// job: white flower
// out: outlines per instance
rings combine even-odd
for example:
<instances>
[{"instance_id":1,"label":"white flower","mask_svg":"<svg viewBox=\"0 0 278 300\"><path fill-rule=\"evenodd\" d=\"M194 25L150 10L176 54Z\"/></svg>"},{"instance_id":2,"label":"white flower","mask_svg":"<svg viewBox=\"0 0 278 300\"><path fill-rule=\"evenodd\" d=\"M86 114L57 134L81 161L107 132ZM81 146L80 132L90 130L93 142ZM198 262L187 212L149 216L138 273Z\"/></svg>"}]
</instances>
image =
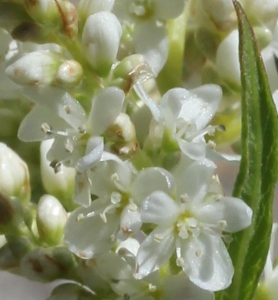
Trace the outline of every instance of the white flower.
<instances>
[{"instance_id":1,"label":"white flower","mask_svg":"<svg viewBox=\"0 0 278 300\"><path fill-rule=\"evenodd\" d=\"M192 90L188 90L181 88L174 88L165 93L158 105L151 99L147 95L138 83L134 88L142 100L150 109L154 117L154 121L151 125L149 139L151 144L155 146L155 142L160 148L161 142L163 149L167 152L172 152L181 150L184 154L193 159L198 159L203 158L206 154L206 143L204 137L207 134L212 134L215 129L213 126L207 126L213 117L217 110L222 96L222 92L219 86L212 84L204 85Z\"/></svg>"},{"instance_id":2,"label":"white flower","mask_svg":"<svg viewBox=\"0 0 278 300\"><path fill-rule=\"evenodd\" d=\"M51 161L51 165L55 172L59 172L61 164L67 166L76 168L77 172L76 178L75 201L78 203L89 205L90 201L89 186L86 170L92 168L101 158L104 148L103 137L100 136L116 119L121 112L125 96L123 91L115 87L111 87L105 88L97 92L92 100L92 107L88 117L80 104L67 93L59 89L50 87L47 89L25 89L24 94L37 104L34 107L21 123L18 134L20 139L24 141L40 141L54 138L54 142L47 155L47 159Z\"/></svg>"},{"instance_id":3,"label":"white flower","mask_svg":"<svg viewBox=\"0 0 278 300\"><path fill-rule=\"evenodd\" d=\"M227 250L222 240L222 232L236 232L250 225L252 215L252 211L242 200L231 197L223 197L217 180L211 177L216 166L210 161L205 159L191 163L185 157L175 172L177 184L176 196L174 200L170 195L158 190L153 193L143 201L141 208L141 218L143 223L150 223L158 225L147 237L140 247L136 258L137 266L135 276L140 279L159 269L175 252L177 263L188 276L191 281L202 289L213 291L224 289L230 285L233 274L233 266Z\"/></svg>"},{"instance_id":4,"label":"white flower","mask_svg":"<svg viewBox=\"0 0 278 300\"><path fill-rule=\"evenodd\" d=\"M144 55L147 62L151 67L155 75L157 75L165 63L168 53L168 42L167 31L162 21L178 17L183 11L186 1L187 0L175 0L170 2L167 0L153 0L149 1L145 0L119 0L115 2L114 9L115 14L119 17L120 20L132 22L135 24L134 33L134 45L136 53Z\"/></svg>"},{"instance_id":5,"label":"white flower","mask_svg":"<svg viewBox=\"0 0 278 300\"><path fill-rule=\"evenodd\" d=\"M161 168L147 168L137 173L129 162L124 162L112 154L104 153L104 161L100 161L94 169L89 175L91 189L91 193L99 198L93 201L89 207L85 208L79 208L72 213L65 228L65 239L71 251L80 256L89 258L98 253L101 253L109 249L115 243L117 238L123 240L137 233L141 227L140 204L147 196L157 189L163 191L167 192L171 190L173 183L173 179L169 172Z\"/></svg>"}]
</instances>

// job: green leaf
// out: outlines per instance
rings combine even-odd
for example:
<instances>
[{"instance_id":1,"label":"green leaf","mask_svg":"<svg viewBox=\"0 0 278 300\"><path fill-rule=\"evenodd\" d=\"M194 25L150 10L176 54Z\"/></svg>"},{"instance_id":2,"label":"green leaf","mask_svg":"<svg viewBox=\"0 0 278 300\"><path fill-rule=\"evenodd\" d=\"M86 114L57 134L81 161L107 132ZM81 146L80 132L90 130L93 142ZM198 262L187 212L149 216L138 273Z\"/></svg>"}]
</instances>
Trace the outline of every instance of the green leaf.
<instances>
[{"instance_id":1,"label":"green leaf","mask_svg":"<svg viewBox=\"0 0 278 300\"><path fill-rule=\"evenodd\" d=\"M230 245L229 250L235 268L235 272L232 284L229 288L216 294L216 300L248 300L252 298L258 283L259 278L263 269L269 246L272 223L272 204L274 193L274 189L277 178L278 168L278 153L277 149L278 127L276 108L273 102L264 67L258 49L254 34L251 26L241 6L237 1L233 0L238 19L239 31L239 55L241 71L242 95L242 133L241 137L242 157L239 173L237 177L234 189L233 196L243 199L253 210L253 217L251 226L247 229L233 235L233 241Z\"/></svg>"}]
</instances>

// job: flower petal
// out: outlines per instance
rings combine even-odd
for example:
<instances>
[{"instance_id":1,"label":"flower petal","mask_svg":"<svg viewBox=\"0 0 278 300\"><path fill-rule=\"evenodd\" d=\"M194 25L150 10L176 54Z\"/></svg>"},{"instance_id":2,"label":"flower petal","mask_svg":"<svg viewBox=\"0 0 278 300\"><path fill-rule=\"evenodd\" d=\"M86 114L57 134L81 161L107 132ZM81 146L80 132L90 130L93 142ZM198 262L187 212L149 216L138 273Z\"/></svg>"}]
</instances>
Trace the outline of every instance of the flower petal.
<instances>
[{"instance_id":1,"label":"flower petal","mask_svg":"<svg viewBox=\"0 0 278 300\"><path fill-rule=\"evenodd\" d=\"M173 188L175 183L173 176L169 172L162 168L156 167L151 168L146 168L139 172L131 186L131 192L134 202L138 204L142 201L153 192L158 190L166 193L170 193Z\"/></svg>"},{"instance_id":2,"label":"flower petal","mask_svg":"<svg viewBox=\"0 0 278 300\"><path fill-rule=\"evenodd\" d=\"M108 126L112 124L120 113L124 102L125 96L124 92L120 89L116 87L109 87L101 90L94 96L93 101L91 112L89 118L89 122L95 135L99 135L103 133L108 127Z\"/></svg>"},{"instance_id":3,"label":"flower petal","mask_svg":"<svg viewBox=\"0 0 278 300\"><path fill-rule=\"evenodd\" d=\"M78 172L80 172L93 168L100 160L104 149L104 145L103 138L101 137L91 137L88 142L87 144L86 155L81 158L77 161L76 168Z\"/></svg>"},{"instance_id":4,"label":"flower petal","mask_svg":"<svg viewBox=\"0 0 278 300\"><path fill-rule=\"evenodd\" d=\"M90 207L85 208L81 207L72 212L65 227L65 236L64 238L70 251L74 253L78 256L87 259L93 257L95 254L102 253L110 249L114 243L111 237L115 235L119 227L118 220L118 216L115 214L106 214L107 221L106 224L97 212L105 210L105 205L101 201L95 200ZM87 214L94 214L95 211L95 215L87 216Z\"/></svg>"},{"instance_id":5,"label":"flower petal","mask_svg":"<svg viewBox=\"0 0 278 300\"><path fill-rule=\"evenodd\" d=\"M201 233L198 238L192 238L189 240L181 240L181 256L184 261L183 271L189 276L189 279L200 288L211 291L218 291L227 288L231 283L233 272L233 265L227 250L220 236L216 236L206 235Z\"/></svg>"},{"instance_id":6,"label":"flower petal","mask_svg":"<svg viewBox=\"0 0 278 300\"><path fill-rule=\"evenodd\" d=\"M198 161L193 162L184 156L183 156L179 164L174 172L174 176L177 182L177 195L185 195L189 196L189 200L195 203L202 202L207 193L209 186L211 182L212 176L216 166L213 162L207 159L203 159Z\"/></svg>"},{"instance_id":7,"label":"flower petal","mask_svg":"<svg viewBox=\"0 0 278 300\"><path fill-rule=\"evenodd\" d=\"M177 217L179 213L179 207L170 196L161 191L155 191L148 197L143 201L141 208L141 216L142 222L146 223L150 223L162 225L172 224Z\"/></svg>"},{"instance_id":8,"label":"flower petal","mask_svg":"<svg viewBox=\"0 0 278 300\"><path fill-rule=\"evenodd\" d=\"M223 197L218 201L214 203L208 204L199 209L197 213L200 221L212 224L217 224L218 221L223 220L227 221L227 226L223 230L227 232L236 232L241 230L247 227L251 224L252 216L252 212L251 208L240 199L232 197Z\"/></svg>"},{"instance_id":9,"label":"flower petal","mask_svg":"<svg viewBox=\"0 0 278 300\"><path fill-rule=\"evenodd\" d=\"M136 53L141 54L144 56L147 62L151 68L154 74L157 75L163 67L166 61L168 54L168 40L166 28L164 26L158 25L155 21L151 20L136 24L134 31L134 39L135 49Z\"/></svg>"},{"instance_id":10,"label":"flower petal","mask_svg":"<svg viewBox=\"0 0 278 300\"><path fill-rule=\"evenodd\" d=\"M166 228L158 227L154 231L150 233L140 246L136 259L136 272L134 275L136 279L140 279L159 269L171 256L173 254L175 246L174 242L175 240L173 233L173 227Z\"/></svg>"}]
</instances>

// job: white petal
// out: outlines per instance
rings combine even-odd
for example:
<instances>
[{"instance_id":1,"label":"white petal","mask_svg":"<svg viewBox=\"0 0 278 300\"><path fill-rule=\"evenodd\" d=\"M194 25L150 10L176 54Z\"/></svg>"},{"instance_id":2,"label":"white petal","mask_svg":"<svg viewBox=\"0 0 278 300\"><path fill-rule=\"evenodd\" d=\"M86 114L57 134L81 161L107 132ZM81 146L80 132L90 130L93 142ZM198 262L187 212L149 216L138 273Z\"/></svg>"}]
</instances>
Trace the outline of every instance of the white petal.
<instances>
[{"instance_id":1,"label":"white petal","mask_svg":"<svg viewBox=\"0 0 278 300\"><path fill-rule=\"evenodd\" d=\"M153 192L158 190L166 193L170 193L173 188L175 183L173 177L167 170L157 167L147 168L139 172L131 186L131 191L133 200L138 204Z\"/></svg>"},{"instance_id":2,"label":"white petal","mask_svg":"<svg viewBox=\"0 0 278 300\"><path fill-rule=\"evenodd\" d=\"M72 127L76 129L82 125L86 122L86 116L85 112L83 108L71 95L60 89L52 87L48 87L46 88L24 88L23 91L24 96L28 97L32 101L43 106L52 111L52 114L56 114L65 120Z\"/></svg>"},{"instance_id":3,"label":"white petal","mask_svg":"<svg viewBox=\"0 0 278 300\"><path fill-rule=\"evenodd\" d=\"M185 90L182 94L181 90L183 89L178 89L180 96L183 100L183 105L179 117L190 123L195 125L197 129L201 129L205 127L210 121L213 117L217 110L219 106L220 101L222 97L222 91L219 85L212 84L207 84L191 90L189 95Z\"/></svg>"},{"instance_id":4,"label":"white petal","mask_svg":"<svg viewBox=\"0 0 278 300\"><path fill-rule=\"evenodd\" d=\"M197 143L193 142L189 142L185 140L183 140L179 138L178 141L181 151L191 159L194 160L199 160L205 158L206 152L206 143L204 142L199 142Z\"/></svg>"},{"instance_id":5,"label":"white petal","mask_svg":"<svg viewBox=\"0 0 278 300\"><path fill-rule=\"evenodd\" d=\"M141 217L139 210L136 210L132 209L129 205L127 206L126 206L122 212L121 217L121 221L120 226L124 235L128 236L128 235L137 233L140 229L142 224Z\"/></svg>"},{"instance_id":6,"label":"white petal","mask_svg":"<svg viewBox=\"0 0 278 300\"><path fill-rule=\"evenodd\" d=\"M181 161L174 172L175 177L177 182L177 195L188 195L191 201L195 203L202 202L207 193L212 177L214 171L216 167L214 163L207 159L203 159L192 163L183 156Z\"/></svg>"},{"instance_id":7,"label":"white petal","mask_svg":"<svg viewBox=\"0 0 278 300\"><path fill-rule=\"evenodd\" d=\"M232 197L224 197L218 201L214 203L203 206L197 213L199 216L198 218L203 222L214 224L221 220L225 220L227 222L227 226L223 230L227 232L236 232L241 230L247 227L251 224L252 216L252 212L251 208L240 199Z\"/></svg>"},{"instance_id":8,"label":"white petal","mask_svg":"<svg viewBox=\"0 0 278 300\"><path fill-rule=\"evenodd\" d=\"M165 278L165 282L163 288L163 293L162 300L167 300L171 299L178 300L185 300L185 294L186 296L186 300L214 300L214 295L212 292L204 290L192 283L184 273L181 273L177 275L172 275L168 276Z\"/></svg>"},{"instance_id":9,"label":"white petal","mask_svg":"<svg viewBox=\"0 0 278 300\"><path fill-rule=\"evenodd\" d=\"M106 214L107 222L105 223L97 213L105 208L104 204L97 200L95 200L90 207L86 208L81 207L72 212L69 218L65 228L65 236L64 238L70 251L74 253L78 256L84 258L91 258L96 254L104 252L110 249L114 243L112 237L116 234L119 225L118 221L118 217L114 214ZM95 216L86 217L87 213L92 213L96 212ZM85 215L85 218L80 218L81 214Z\"/></svg>"},{"instance_id":10,"label":"white petal","mask_svg":"<svg viewBox=\"0 0 278 300\"><path fill-rule=\"evenodd\" d=\"M136 279L140 279L159 269L171 256L173 254L175 246L174 242L175 240L172 227L166 228L161 228L159 227L150 234L148 236L141 245L138 252L136 260L137 267L134 275Z\"/></svg>"},{"instance_id":11,"label":"white petal","mask_svg":"<svg viewBox=\"0 0 278 300\"><path fill-rule=\"evenodd\" d=\"M111 193L118 190L117 184L126 192L130 184L132 176L132 170L128 167L130 166L119 159L117 160L111 160L103 161L99 162L90 175L91 185L91 193L100 197L109 198L110 200Z\"/></svg>"},{"instance_id":12,"label":"white petal","mask_svg":"<svg viewBox=\"0 0 278 300\"><path fill-rule=\"evenodd\" d=\"M168 39L166 29L164 26L157 25L155 21L147 21L136 24L134 32L134 40L136 53L141 54L144 56L147 62L151 68L154 74L157 75L163 67L166 61L168 54Z\"/></svg>"},{"instance_id":13,"label":"white petal","mask_svg":"<svg viewBox=\"0 0 278 300\"><path fill-rule=\"evenodd\" d=\"M74 198L74 202L86 207L88 207L89 206L91 202L90 183L90 182L86 173L87 172L80 172L82 173L77 172L76 174L75 181Z\"/></svg>"},{"instance_id":14,"label":"white petal","mask_svg":"<svg viewBox=\"0 0 278 300\"><path fill-rule=\"evenodd\" d=\"M101 137L91 137L87 143L86 155L79 159L77 162L76 168L78 172L81 172L87 169L90 169L94 167L100 160L104 149L104 145L103 138Z\"/></svg>"},{"instance_id":15,"label":"white petal","mask_svg":"<svg viewBox=\"0 0 278 300\"><path fill-rule=\"evenodd\" d=\"M158 18L163 19L170 19L178 17L179 15L183 13L184 7L187 0L170 0L172 1L166 0L154 0L153 2L155 14Z\"/></svg>"},{"instance_id":16,"label":"white petal","mask_svg":"<svg viewBox=\"0 0 278 300\"><path fill-rule=\"evenodd\" d=\"M40 105L36 105L27 115L23 120L20 125L18 133L18 137L23 141L29 142L36 141L41 141L48 138L53 138L53 135L48 135L42 131L41 127L43 123L48 124L53 130L57 130L64 131L69 127L67 123L49 109Z\"/></svg>"},{"instance_id":17,"label":"white petal","mask_svg":"<svg viewBox=\"0 0 278 300\"><path fill-rule=\"evenodd\" d=\"M101 90L94 96L93 101L91 112L89 118L89 123L91 124L93 131L95 135L99 135L103 133L108 127L108 126L112 124L121 112L125 96L124 92L120 89L115 87L109 87Z\"/></svg>"},{"instance_id":18,"label":"white petal","mask_svg":"<svg viewBox=\"0 0 278 300\"><path fill-rule=\"evenodd\" d=\"M147 223L152 223L162 225L170 225L177 219L179 212L179 207L170 196L161 191L154 192L148 197L143 202L141 206L141 216L142 222Z\"/></svg>"},{"instance_id":19,"label":"white petal","mask_svg":"<svg viewBox=\"0 0 278 300\"><path fill-rule=\"evenodd\" d=\"M190 240L185 240L181 241L181 256L184 261L184 265L183 269L193 283L203 289L211 291L218 291L227 288L231 283L233 272L233 266L227 250L221 238L217 236L211 236L202 234L197 238L190 238Z\"/></svg>"}]
</instances>

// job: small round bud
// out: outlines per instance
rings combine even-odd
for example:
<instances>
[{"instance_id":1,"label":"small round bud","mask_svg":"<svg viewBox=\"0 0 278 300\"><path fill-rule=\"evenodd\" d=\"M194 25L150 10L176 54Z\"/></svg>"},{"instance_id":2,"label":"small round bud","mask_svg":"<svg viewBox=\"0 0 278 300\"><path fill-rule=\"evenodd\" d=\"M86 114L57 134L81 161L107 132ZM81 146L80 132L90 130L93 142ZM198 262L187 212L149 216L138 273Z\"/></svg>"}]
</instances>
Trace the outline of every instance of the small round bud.
<instances>
[{"instance_id":1,"label":"small round bud","mask_svg":"<svg viewBox=\"0 0 278 300\"><path fill-rule=\"evenodd\" d=\"M65 60L60 66L56 74L55 80L55 84L63 88L72 88L79 84L81 80L83 75L83 71L82 67L77 61L71 60Z\"/></svg>"},{"instance_id":2,"label":"small round bud","mask_svg":"<svg viewBox=\"0 0 278 300\"><path fill-rule=\"evenodd\" d=\"M18 198L21 201L25 203L29 201L30 197L29 173L28 168L25 162L11 149L6 145L0 142L0 192L5 194L9 196L13 196Z\"/></svg>"},{"instance_id":3,"label":"small round bud","mask_svg":"<svg viewBox=\"0 0 278 300\"><path fill-rule=\"evenodd\" d=\"M59 201L54 197L50 195L45 195L40 198L37 209L37 226L40 236L47 244L52 245L57 245L61 240L63 236L64 230L64 226L66 222L67 218L67 214L65 210Z\"/></svg>"},{"instance_id":4,"label":"small round bud","mask_svg":"<svg viewBox=\"0 0 278 300\"><path fill-rule=\"evenodd\" d=\"M103 11L89 16L86 22L83 30L82 41L82 46L86 57L91 66L93 67L100 76L106 76L110 70L111 66L115 62L119 46L122 30L120 23L115 15L107 11Z\"/></svg>"},{"instance_id":5,"label":"small round bud","mask_svg":"<svg viewBox=\"0 0 278 300\"><path fill-rule=\"evenodd\" d=\"M58 53L47 51L37 51L26 54L13 63L6 68L6 74L15 82L22 85L48 85L52 83L56 73L61 63L61 59Z\"/></svg>"}]
</instances>

